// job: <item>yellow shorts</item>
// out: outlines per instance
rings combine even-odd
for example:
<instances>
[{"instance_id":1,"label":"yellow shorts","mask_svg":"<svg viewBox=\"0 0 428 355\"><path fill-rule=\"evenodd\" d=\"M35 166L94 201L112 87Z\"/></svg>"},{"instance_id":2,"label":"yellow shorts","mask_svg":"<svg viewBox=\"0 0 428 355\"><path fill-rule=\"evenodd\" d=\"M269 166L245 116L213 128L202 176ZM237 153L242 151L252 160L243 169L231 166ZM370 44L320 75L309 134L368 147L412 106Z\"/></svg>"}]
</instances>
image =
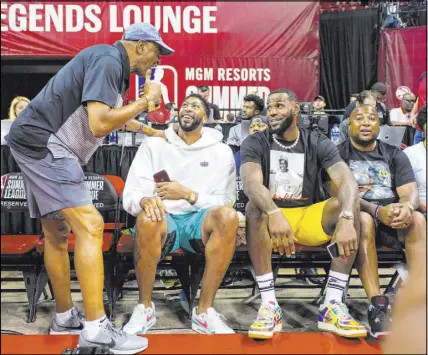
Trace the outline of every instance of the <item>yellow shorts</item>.
<instances>
[{"instance_id":1,"label":"yellow shorts","mask_svg":"<svg viewBox=\"0 0 428 355\"><path fill-rule=\"evenodd\" d=\"M324 232L322 225L322 217L324 208L328 200L327 200L311 205L311 206L291 208L282 208L281 211L288 221L293 231L298 243L299 244L307 246L318 246L326 243L330 241L331 237Z\"/></svg>"}]
</instances>

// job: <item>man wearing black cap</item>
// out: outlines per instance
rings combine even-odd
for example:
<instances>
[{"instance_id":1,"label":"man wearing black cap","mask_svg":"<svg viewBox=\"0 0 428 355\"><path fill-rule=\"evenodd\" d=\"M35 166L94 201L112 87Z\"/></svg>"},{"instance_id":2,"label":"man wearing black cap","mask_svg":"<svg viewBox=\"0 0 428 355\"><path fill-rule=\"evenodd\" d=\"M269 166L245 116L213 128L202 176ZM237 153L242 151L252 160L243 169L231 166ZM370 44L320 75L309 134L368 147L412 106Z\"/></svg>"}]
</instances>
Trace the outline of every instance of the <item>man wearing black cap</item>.
<instances>
[{"instance_id":1,"label":"man wearing black cap","mask_svg":"<svg viewBox=\"0 0 428 355\"><path fill-rule=\"evenodd\" d=\"M314 99L312 105L312 113L315 114L325 114L326 101L324 97L320 95L317 95Z\"/></svg>"},{"instance_id":2,"label":"man wearing black cap","mask_svg":"<svg viewBox=\"0 0 428 355\"><path fill-rule=\"evenodd\" d=\"M84 183L84 174L81 166L86 164L108 134L124 126L128 130L141 132L151 135L158 135L155 131L133 119L143 111L154 111L160 100L161 89L159 84L150 82L151 69L159 64L161 55L169 55L174 51L164 43L155 27L144 22L128 26L121 40L112 45L96 45L82 50L55 75L14 122L6 139L25 179L28 204L31 218L40 218L45 239L45 263L54 291L56 303L56 313L50 329L51 334L80 333L79 346L108 346L114 353L131 354L144 350L147 346L147 339L126 335L114 327L105 316L103 300L104 271L102 253L104 222L102 217L93 205L91 195ZM71 229L76 237L74 263L80 284L85 310L86 321L73 305L70 289L70 265L67 239ZM128 88L131 73L147 76L142 96L131 104L121 107L125 93Z\"/></svg>"},{"instance_id":3,"label":"man wearing black cap","mask_svg":"<svg viewBox=\"0 0 428 355\"><path fill-rule=\"evenodd\" d=\"M386 94L387 92L386 86L383 82L378 82L373 84L370 90L371 90L376 99L376 107L380 121L380 125L391 125L389 115L389 111L385 105ZM357 101L353 101L346 107L345 112L343 119L344 120L349 118L352 112L357 106Z\"/></svg>"}]
</instances>

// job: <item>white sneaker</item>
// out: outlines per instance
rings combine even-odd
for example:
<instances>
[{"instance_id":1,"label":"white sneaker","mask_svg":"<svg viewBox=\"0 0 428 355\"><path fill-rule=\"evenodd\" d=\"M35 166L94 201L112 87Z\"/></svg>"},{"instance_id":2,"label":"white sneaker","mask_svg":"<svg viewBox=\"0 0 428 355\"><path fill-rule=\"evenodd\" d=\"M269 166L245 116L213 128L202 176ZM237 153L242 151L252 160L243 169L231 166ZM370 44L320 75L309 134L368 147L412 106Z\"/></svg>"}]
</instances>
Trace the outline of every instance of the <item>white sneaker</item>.
<instances>
[{"instance_id":1,"label":"white sneaker","mask_svg":"<svg viewBox=\"0 0 428 355\"><path fill-rule=\"evenodd\" d=\"M145 308L144 304L139 304L135 306L131 317L127 324L123 327L123 331L127 333L132 335L137 334L145 334L152 327L156 324L156 313L153 301L151 304L151 308Z\"/></svg>"},{"instance_id":2,"label":"white sneaker","mask_svg":"<svg viewBox=\"0 0 428 355\"><path fill-rule=\"evenodd\" d=\"M208 308L207 313L203 313L198 315L196 312L197 307L194 307L192 313L192 329L198 333L207 334L235 334L234 330L228 327L226 323L224 316L216 312L214 308Z\"/></svg>"}]
</instances>

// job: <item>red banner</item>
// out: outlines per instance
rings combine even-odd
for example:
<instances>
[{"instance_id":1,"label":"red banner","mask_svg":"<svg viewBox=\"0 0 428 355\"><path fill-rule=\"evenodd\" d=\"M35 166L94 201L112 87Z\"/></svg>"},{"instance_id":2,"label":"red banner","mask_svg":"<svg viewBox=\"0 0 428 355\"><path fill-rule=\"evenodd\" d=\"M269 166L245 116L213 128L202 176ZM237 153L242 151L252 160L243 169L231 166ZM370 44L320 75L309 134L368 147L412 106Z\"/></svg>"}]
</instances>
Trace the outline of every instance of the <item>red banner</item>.
<instances>
[{"instance_id":1,"label":"red banner","mask_svg":"<svg viewBox=\"0 0 428 355\"><path fill-rule=\"evenodd\" d=\"M407 86L412 92L417 93L421 75L427 70L427 41L426 26L401 29L389 29L382 31L381 38L379 56L379 80L385 82L388 90L387 97L387 104L389 108L399 107L401 104L400 100L396 97L396 90L401 86Z\"/></svg>"},{"instance_id":2,"label":"red banner","mask_svg":"<svg viewBox=\"0 0 428 355\"><path fill-rule=\"evenodd\" d=\"M140 1L128 2L93 2L85 1L73 2L59 1L33 2L1 2L1 55L25 57L71 57L86 47L101 43L113 43L121 38L123 31L129 24L142 21L151 23L158 28L164 41L176 51L173 55L162 58L163 82L168 92L168 101L179 102L199 85L205 84L211 87L211 100L222 108L239 108L243 97L248 92L256 91L264 97L272 90L281 87L293 89L302 101L312 100L318 92L319 44L318 38L319 18L319 4L315 2L219 2L215 1L181 2ZM134 78L129 98L134 99L136 90Z\"/></svg>"}]
</instances>

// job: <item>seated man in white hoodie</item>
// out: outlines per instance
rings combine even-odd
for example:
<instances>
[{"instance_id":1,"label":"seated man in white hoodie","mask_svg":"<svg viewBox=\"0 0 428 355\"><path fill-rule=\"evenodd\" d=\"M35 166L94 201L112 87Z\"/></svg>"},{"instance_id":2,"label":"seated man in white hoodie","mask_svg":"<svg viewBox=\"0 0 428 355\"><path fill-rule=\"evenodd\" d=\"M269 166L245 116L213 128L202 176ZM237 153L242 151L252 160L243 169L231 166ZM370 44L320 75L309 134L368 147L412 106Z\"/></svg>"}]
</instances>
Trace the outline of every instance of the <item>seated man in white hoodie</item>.
<instances>
[{"instance_id":1,"label":"seated man in white hoodie","mask_svg":"<svg viewBox=\"0 0 428 355\"><path fill-rule=\"evenodd\" d=\"M186 98L180 109L178 118L179 124L178 135L172 126L165 132L166 139L144 139L134 159L129 171L124 191L123 202L125 210L137 217L136 224L134 255L137 280L139 288L139 303L135 308L129 321L124 327L124 331L131 334L144 334L156 323L155 307L151 299L157 266L161 257L180 248L192 252L205 253L206 263L198 306L192 310L192 329L198 332L208 334L233 333L213 307L213 301L218 288L229 266L234 253L238 223L238 215L232 207L236 198L236 171L232 150L222 142L223 135L215 129L203 127L208 118L209 106L201 96L193 94ZM155 183L153 175L163 170L167 172L170 182Z\"/></svg>"}]
</instances>

